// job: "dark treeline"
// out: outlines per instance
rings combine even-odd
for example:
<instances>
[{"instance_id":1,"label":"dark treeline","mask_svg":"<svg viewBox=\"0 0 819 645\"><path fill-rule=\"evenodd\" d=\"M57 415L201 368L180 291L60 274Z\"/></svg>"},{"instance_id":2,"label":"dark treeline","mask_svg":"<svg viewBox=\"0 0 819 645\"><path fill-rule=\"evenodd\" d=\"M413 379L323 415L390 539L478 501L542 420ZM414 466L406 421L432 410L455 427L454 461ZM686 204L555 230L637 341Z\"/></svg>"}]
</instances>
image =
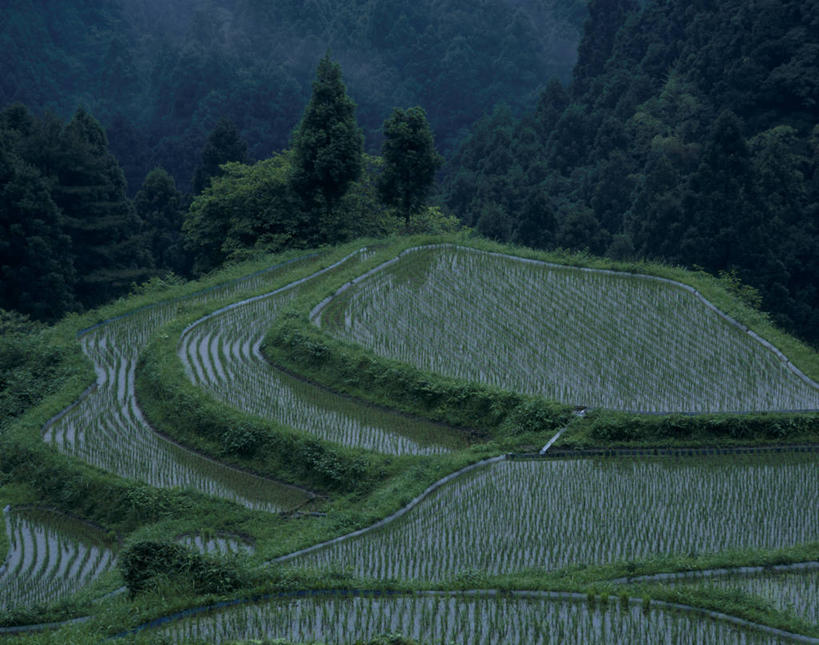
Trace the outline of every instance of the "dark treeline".
<instances>
[{"instance_id":1,"label":"dark treeline","mask_svg":"<svg viewBox=\"0 0 819 645\"><path fill-rule=\"evenodd\" d=\"M285 147L310 95L310 82L318 60L328 47L342 66L370 152L380 149L380 127L394 106L424 105L441 149L448 150L472 123L501 99L516 108L532 106L540 86L550 77L569 79L585 14L585 0L503 0L476 3L442 0L111 0L102 3L72 0L16 1L4 2L0 28L0 106L20 101L39 114L45 107L68 119L81 104L105 126L113 153L118 157L132 195L151 169L160 165L173 175L180 190L189 191L204 140L222 118L233 120L248 145L248 159L260 160Z\"/></svg>"},{"instance_id":2,"label":"dark treeline","mask_svg":"<svg viewBox=\"0 0 819 645\"><path fill-rule=\"evenodd\" d=\"M784 327L815 345L819 342L819 134L816 109L819 104L819 3L815 0L763 0L751 3L740 0L653 0L642 9L634 0L593 0L570 87L554 82L543 92L536 108L518 119L502 107L481 121L447 164L444 200L464 221L489 237L536 247L582 249L619 258L653 258L728 275L746 297L754 299L754 289L740 288L740 281L756 288L763 307Z\"/></svg>"},{"instance_id":3,"label":"dark treeline","mask_svg":"<svg viewBox=\"0 0 819 645\"><path fill-rule=\"evenodd\" d=\"M194 178L199 194L192 197L179 192L173 176L159 166L150 172L132 200L126 195L124 174L110 148L103 126L81 107L67 123L48 113L39 119L20 103L0 110L0 310L12 310L49 322L70 311L95 307L157 276L165 280L199 275L254 253L335 243L365 235L383 235L400 230L448 231L458 223L424 204L441 161L423 108L395 109L385 125L383 158L364 155L364 138L338 64L326 56L319 62L309 102L293 135L293 146L257 163L247 162L247 145L234 124L225 118L217 124L200 152Z\"/></svg>"},{"instance_id":4,"label":"dark treeline","mask_svg":"<svg viewBox=\"0 0 819 645\"><path fill-rule=\"evenodd\" d=\"M652 258L726 274L742 296L771 311L776 322L815 345L819 342L819 127L819 51L812 36L819 28L819 1L599 0L496 0L468 8L450 1L255 2L247 0L52 4L47 12L22 2L10 4L0 28L7 64L0 75L0 101L23 100L31 107L7 106L0 119L0 174L3 229L0 304L48 321L77 308L94 306L157 274L196 275L252 252L326 243L410 228L410 215L424 218L427 229L451 225L439 210L422 207L440 158L431 144L427 115L442 149L455 144L438 190L439 204L488 237L544 248L584 249L618 258ZM337 52L359 106L354 112L337 65L326 58L313 76L318 52L328 41ZM344 144L328 144L328 115L346 115L337 125ZM577 52L571 48L573 29L587 16ZM318 95L337 102L324 113ZM66 123L42 108L73 115ZM394 110L418 102L426 109ZM361 154L381 147L382 157ZM577 56L571 80L565 71Z\"/></svg>"}]
</instances>

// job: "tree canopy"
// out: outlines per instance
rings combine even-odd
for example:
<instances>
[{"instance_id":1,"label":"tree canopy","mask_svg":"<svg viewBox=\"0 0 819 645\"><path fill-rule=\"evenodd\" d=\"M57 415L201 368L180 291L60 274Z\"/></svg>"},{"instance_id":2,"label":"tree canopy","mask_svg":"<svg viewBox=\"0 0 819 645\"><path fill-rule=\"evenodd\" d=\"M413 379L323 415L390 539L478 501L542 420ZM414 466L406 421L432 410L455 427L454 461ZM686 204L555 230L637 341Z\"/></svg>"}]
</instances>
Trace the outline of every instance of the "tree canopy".
<instances>
[{"instance_id":1,"label":"tree canopy","mask_svg":"<svg viewBox=\"0 0 819 645\"><path fill-rule=\"evenodd\" d=\"M436 172L444 161L435 149L434 138L424 111L421 107L413 107L406 110L396 108L384 125L384 141L382 145L382 156L385 164L379 183L379 191L382 199L386 204L396 207L404 217L408 226L411 215L419 210L432 186Z\"/></svg>"},{"instance_id":2,"label":"tree canopy","mask_svg":"<svg viewBox=\"0 0 819 645\"><path fill-rule=\"evenodd\" d=\"M313 238L318 242L330 241L334 210L352 182L360 176L362 166L363 136L355 118L355 105L348 95L342 77L340 64L332 61L328 53L319 63L313 85L313 92L301 121L294 134L293 149L294 155L293 164L292 185L304 208L310 215L308 238Z\"/></svg>"}]
</instances>

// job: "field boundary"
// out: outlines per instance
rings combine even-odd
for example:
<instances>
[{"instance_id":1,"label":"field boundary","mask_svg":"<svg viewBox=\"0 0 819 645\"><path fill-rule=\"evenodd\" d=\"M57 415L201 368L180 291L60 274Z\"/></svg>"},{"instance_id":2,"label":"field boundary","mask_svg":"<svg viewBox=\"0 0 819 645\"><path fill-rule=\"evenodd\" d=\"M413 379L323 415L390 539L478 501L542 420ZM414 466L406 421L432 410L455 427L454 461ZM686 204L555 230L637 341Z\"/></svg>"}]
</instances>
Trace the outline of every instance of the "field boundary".
<instances>
[{"instance_id":1,"label":"field boundary","mask_svg":"<svg viewBox=\"0 0 819 645\"><path fill-rule=\"evenodd\" d=\"M272 291L238 301L225 306L211 312L193 322L184 328L180 335L180 344L186 334L199 325L221 314L254 302L260 301L271 297L292 289L341 265L356 256L367 251L368 247L364 246L348 254L336 262L309 275L289 283ZM269 269L271 270L295 261L292 260L287 263L283 263ZM314 254L305 258L315 257L320 254Z\"/></svg>"},{"instance_id":2,"label":"field boundary","mask_svg":"<svg viewBox=\"0 0 819 645\"><path fill-rule=\"evenodd\" d=\"M746 575L751 576L761 573L771 573L775 574L793 572L819 570L819 561L810 561L781 565L772 565L729 567L673 572L621 577L609 581L616 584L627 584L645 582L659 582L670 580L702 579L735 575Z\"/></svg>"},{"instance_id":3,"label":"field boundary","mask_svg":"<svg viewBox=\"0 0 819 645\"><path fill-rule=\"evenodd\" d=\"M810 453L819 452L819 444L775 444L777 445L757 446L695 447L664 447L642 448L593 448L583 449L555 448L548 452L530 453L511 453L507 455L508 459L515 460L559 459L570 458L599 457L644 456L698 456L705 455L791 453Z\"/></svg>"},{"instance_id":4,"label":"field boundary","mask_svg":"<svg viewBox=\"0 0 819 645\"><path fill-rule=\"evenodd\" d=\"M203 451L192 448L182 443L156 428L145 416L134 393L134 410L140 421L154 433L158 439L167 443L181 450L200 457L208 462L259 480L263 482L271 483L302 492L310 498L292 509L280 511L276 514L284 517L323 496L318 493L305 487L290 483L260 474L250 469L242 468L219 460Z\"/></svg>"},{"instance_id":5,"label":"field boundary","mask_svg":"<svg viewBox=\"0 0 819 645\"><path fill-rule=\"evenodd\" d=\"M237 284L242 281L250 279L303 260L307 260L320 256L322 252L315 252L309 254L301 255L247 274L180 296L161 300L137 307L137 308L101 321L76 332L78 338L100 327L115 321L129 317L146 310L191 299L221 288Z\"/></svg>"}]
</instances>

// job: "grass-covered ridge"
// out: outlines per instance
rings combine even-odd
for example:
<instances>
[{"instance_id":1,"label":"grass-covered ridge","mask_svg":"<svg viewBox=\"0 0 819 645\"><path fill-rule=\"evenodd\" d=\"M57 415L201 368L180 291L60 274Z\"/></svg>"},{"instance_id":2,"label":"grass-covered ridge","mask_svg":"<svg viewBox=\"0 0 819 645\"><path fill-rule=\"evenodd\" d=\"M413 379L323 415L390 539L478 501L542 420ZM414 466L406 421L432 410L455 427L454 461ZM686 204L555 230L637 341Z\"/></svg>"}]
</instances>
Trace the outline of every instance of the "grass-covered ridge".
<instances>
[{"instance_id":1,"label":"grass-covered ridge","mask_svg":"<svg viewBox=\"0 0 819 645\"><path fill-rule=\"evenodd\" d=\"M455 478L380 529L281 563L276 558L368 526L404 507L432 483L466 465L500 453L537 450L563 426L566 445L610 445L634 440L630 415L596 411L584 418L573 415L571 407L536 396L432 374L332 338L310 323L309 312L344 285L413 246L440 243L484 245L467 237L414 237L373 244L365 242L269 259L255 266L233 269L235 276L274 265L280 268L203 293L200 288L224 282L224 276L212 275L209 285L178 286L121 303L110 317L93 313L63 329L68 338L100 321L104 324L79 335L99 375L96 389L45 431L51 446L40 435L45 421L75 400L91 380L78 379L75 389L47 399L8 427L1 455L5 497L14 503L40 502L73 512L124 535L124 553L167 552L168 558L144 570L136 557L135 578L148 581L135 596L116 596L97 605L76 603L36 609L41 620L89 614L93 622L63 630L64 642L87 642L175 611L222 599L335 588L412 591L427 589L548 589L596 595L624 593L658 599L681 593L665 586L617 591L616 577L723 565L802 561L817 558L815 520L809 510L785 508L795 489L816 497L808 472L816 465L814 455L704 459L503 461ZM120 441L150 470L153 452L140 452L137 431L182 445L187 454L242 471L261 485L278 482L305 497L281 514L199 490L126 479L104 463L94 466L53 447L74 443L82 433L100 432L100 441ZM460 438L443 452L394 454L336 436L314 432L311 411L287 418L276 417L276 408L294 405L269 376L278 372L258 353L269 325L265 354L285 369L291 394L348 414L374 414L384 431L407 436L400 424L411 426L428 416L428 429ZM816 440L815 415L743 415L747 428L738 433L729 414L722 427L710 417L681 417L696 426L685 440L708 445L716 435L738 442ZM733 614L811 634L795 615L776 611L754 596L738 600ZM637 435L651 434L653 443L669 446L682 431L668 417L647 416ZM198 551L238 550L220 565L178 550L181 542ZM100 576L100 589L111 590L124 582L118 570ZM596 529L581 540L565 540L566 534L576 534L591 513ZM719 606L718 591L696 591L700 606ZM92 369L76 341L78 363L91 375ZM770 534L773 523L792 528L792 533ZM728 526L723 541L708 527ZM674 504L683 489L689 504ZM211 586L222 574L231 584ZM256 411L247 400L269 406ZM21 615L1 619L21 623ZM396 540L402 531L413 539ZM152 641L150 632L136 640Z\"/></svg>"}]
</instances>

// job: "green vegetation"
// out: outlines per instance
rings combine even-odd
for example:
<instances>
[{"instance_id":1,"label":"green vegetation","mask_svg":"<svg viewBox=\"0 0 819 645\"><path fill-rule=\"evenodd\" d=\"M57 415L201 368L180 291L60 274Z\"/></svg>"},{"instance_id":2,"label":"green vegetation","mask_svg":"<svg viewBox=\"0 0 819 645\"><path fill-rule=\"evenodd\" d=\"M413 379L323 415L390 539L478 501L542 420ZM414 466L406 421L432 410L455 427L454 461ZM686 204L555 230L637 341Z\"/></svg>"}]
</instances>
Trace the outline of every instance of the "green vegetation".
<instances>
[{"instance_id":1,"label":"green vegetation","mask_svg":"<svg viewBox=\"0 0 819 645\"><path fill-rule=\"evenodd\" d=\"M696 446L721 446L781 443L797 444L802 443L815 443L819 437L819 415L815 413L807 414L700 415L692 416L676 415L650 416L602 411L589 412L587 424L573 426L571 432L562 436L556 445L567 448L620 447Z\"/></svg>"},{"instance_id":2,"label":"green vegetation","mask_svg":"<svg viewBox=\"0 0 819 645\"><path fill-rule=\"evenodd\" d=\"M675 614L602 600L620 594L711 608L777 627L813 635L816 629L794 613L778 610L754 594L696 588L689 593L666 584L613 582L620 577L723 566L800 562L819 558L814 510L789 500L816 498L815 456L798 454L684 458L508 460L475 469L428 494L405 514L377 529L283 560L278 558L371 525L403 508L435 481L478 460L510 451L537 450L563 426L562 445L580 447L632 444L816 441L816 414L713 417L641 417L602 411L576 418L569 407L535 396L428 373L331 337L310 323L310 312L344 286L404 251L423 244L464 243L479 249L519 253L461 235L358 242L314 252L292 252L236 266L199 283L152 282L125 301L51 327L48 333L65 344L63 387L5 425L0 454L4 498L15 507L34 502L66 510L124 535L119 568L110 568L80 595L2 616L6 624L91 615L91 623L63 628L53 638L85 643L190 607L239 598L314 590L322 593L287 603L305 621L345 618L359 640L395 630L426 643L441 636L378 618L393 603L407 603L408 621L417 607L418 625L442 618L472 639L494 638L493 623L517 624L522 633L537 634L527 602L569 629L588 629L588 639L607 637L594 631L604 614L610 628L654 635L681 629L724 640L754 634L686 612ZM224 626L253 620L270 627L225 634L225 638L313 639L321 633L277 631L269 609L225 609ZM442 598L408 592L489 589L568 591L595 598L593 604L507 596ZM391 453L361 441L367 428L433 445L440 440L446 451ZM730 292L705 277L655 265L649 272L682 277L730 304ZM320 595L329 589L400 591L402 596L360 597L352 602ZM77 405L42 430L46 421L79 397L97 371L97 386ZM359 433L321 435L312 424L338 427L344 415ZM166 626L170 639L190 639L196 620ZM409 413L450 423L449 429L423 420L424 432L413 436ZM258 351L268 331L265 353L294 373L284 373L267 363ZM126 582L133 592L91 602ZM755 320L747 307L732 305L742 323ZM571 263L606 264L581 256L562 256ZM132 637L147 642L163 638L159 630ZM406 277L422 286L423 271ZM323 323L333 310L333 301L321 313ZM46 635L25 637L32 643L47 641ZM371 276L342 291L351 294ZM808 365L814 356L806 349L801 358ZM28 338L8 336L11 346Z\"/></svg>"},{"instance_id":3,"label":"green vegetation","mask_svg":"<svg viewBox=\"0 0 819 645\"><path fill-rule=\"evenodd\" d=\"M407 110L395 109L384 125L384 141L382 145L382 156L384 160L384 170L379 180L379 192L384 203L396 207L404 217L407 226L409 226L411 215L420 209L433 183L435 174L444 160L436 151L432 134L424 110L418 106Z\"/></svg>"},{"instance_id":4,"label":"green vegetation","mask_svg":"<svg viewBox=\"0 0 819 645\"><path fill-rule=\"evenodd\" d=\"M336 271L367 261L368 253L355 253L312 275L308 281L278 290L269 296L238 303L215 315L209 315L188 326L182 336L178 352L190 380L220 401L249 413L310 433L328 441L388 454L432 454L446 451L448 445L462 447L465 441L447 428L360 405L297 379L266 364L257 349L267 329L277 318L281 311L304 289L315 290Z\"/></svg>"},{"instance_id":5,"label":"green vegetation","mask_svg":"<svg viewBox=\"0 0 819 645\"><path fill-rule=\"evenodd\" d=\"M145 541L141 541L130 545L123 553L120 562L122 576L130 594L135 595L145 590L152 584L158 584L156 578L163 578L190 584L194 593L230 592L246 584L238 570L220 561L190 550L179 544Z\"/></svg>"},{"instance_id":6,"label":"green vegetation","mask_svg":"<svg viewBox=\"0 0 819 645\"><path fill-rule=\"evenodd\" d=\"M232 120L247 143L250 160L260 160L289 145L289 137L310 95L310 82L318 61L328 47L341 63L372 153L380 149L380 125L396 105L425 105L438 139L450 150L465 129L500 100L520 108L534 103L540 84L553 77L569 80L587 7L583 0L548 0L536 3L486 3L467 10L454 0L392 0L386 4L339 2L333 4L289 2L272 4L243 0L230 0L213 5L187 2L173 5L156 0L100 5L67 0L46 13L28 3L7 5L0 31L0 46L6 54L6 73L0 80L0 106L19 100L38 112L49 107L66 118L83 102L103 123L133 191L156 164L168 169L184 192L189 192L206 138L224 116Z\"/></svg>"},{"instance_id":7,"label":"green vegetation","mask_svg":"<svg viewBox=\"0 0 819 645\"><path fill-rule=\"evenodd\" d=\"M209 135L201 154L201 161L195 172L193 180L193 194L200 194L207 188L214 177L220 176L223 172L221 166L230 162L247 163L247 143L243 141L234 123L228 119L221 119Z\"/></svg>"},{"instance_id":8,"label":"green vegetation","mask_svg":"<svg viewBox=\"0 0 819 645\"><path fill-rule=\"evenodd\" d=\"M773 605L776 610L800 617L808 623L819 624L819 578L814 571L791 573L767 573L747 575L726 575L674 581L670 585L684 591L694 589L701 592L713 589L746 594L761 598Z\"/></svg>"},{"instance_id":9,"label":"green vegetation","mask_svg":"<svg viewBox=\"0 0 819 645\"><path fill-rule=\"evenodd\" d=\"M693 5L685 1L591 0L571 85L550 84L541 94L538 105L521 115L500 107L483 118L448 159L443 184L443 202L467 224L492 239L547 249L587 250L616 259L660 259L668 263L732 274L753 288L775 323L815 345L819 342L817 236L819 134L813 112L819 86L814 46L803 27L815 18L814 7L799 0L751 4L738 0Z\"/></svg>"},{"instance_id":10,"label":"green vegetation","mask_svg":"<svg viewBox=\"0 0 819 645\"><path fill-rule=\"evenodd\" d=\"M90 618L22 642L94 643L182 610L220 605L126 637L137 642L239 639L518 642L780 641L765 626L819 638L815 562L819 560L816 453L819 436L819 353L778 328L787 328L815 345L819 333L815 215L819 207L816 52L808 27L817 23L810 2L487 1L467 11L450 0L315 3L227 0L200 6L147 0L130 3L57 3L44 13L30 3L12 3L0 22L0 44L10 64L0 77L0 386L1 626ZM460 231L456 215L480 234L541 249L512 248ZM588 16L570 86L567 82L579 23ZM450 155L436 186L435 138ZM591 457L616 448L639 449L639 456Z\"/></svg>"},{"instance_id":11,"label":"green vegetation","mask_svg":"<svg viewBox=\"0 0 819 645\"><path fill-rule=\"evenodd\" d=\"M363 137L355 118L355 105L348 95L342 78L340 65L330 59L326 53L318 65L312 95L301 121L294 132L293 153L292 187L308 217L303 234L309 245L339 241L339 227L335 215L337 205L352 183L358 179L362 169Z\"/></svg>"}]
</instances>

